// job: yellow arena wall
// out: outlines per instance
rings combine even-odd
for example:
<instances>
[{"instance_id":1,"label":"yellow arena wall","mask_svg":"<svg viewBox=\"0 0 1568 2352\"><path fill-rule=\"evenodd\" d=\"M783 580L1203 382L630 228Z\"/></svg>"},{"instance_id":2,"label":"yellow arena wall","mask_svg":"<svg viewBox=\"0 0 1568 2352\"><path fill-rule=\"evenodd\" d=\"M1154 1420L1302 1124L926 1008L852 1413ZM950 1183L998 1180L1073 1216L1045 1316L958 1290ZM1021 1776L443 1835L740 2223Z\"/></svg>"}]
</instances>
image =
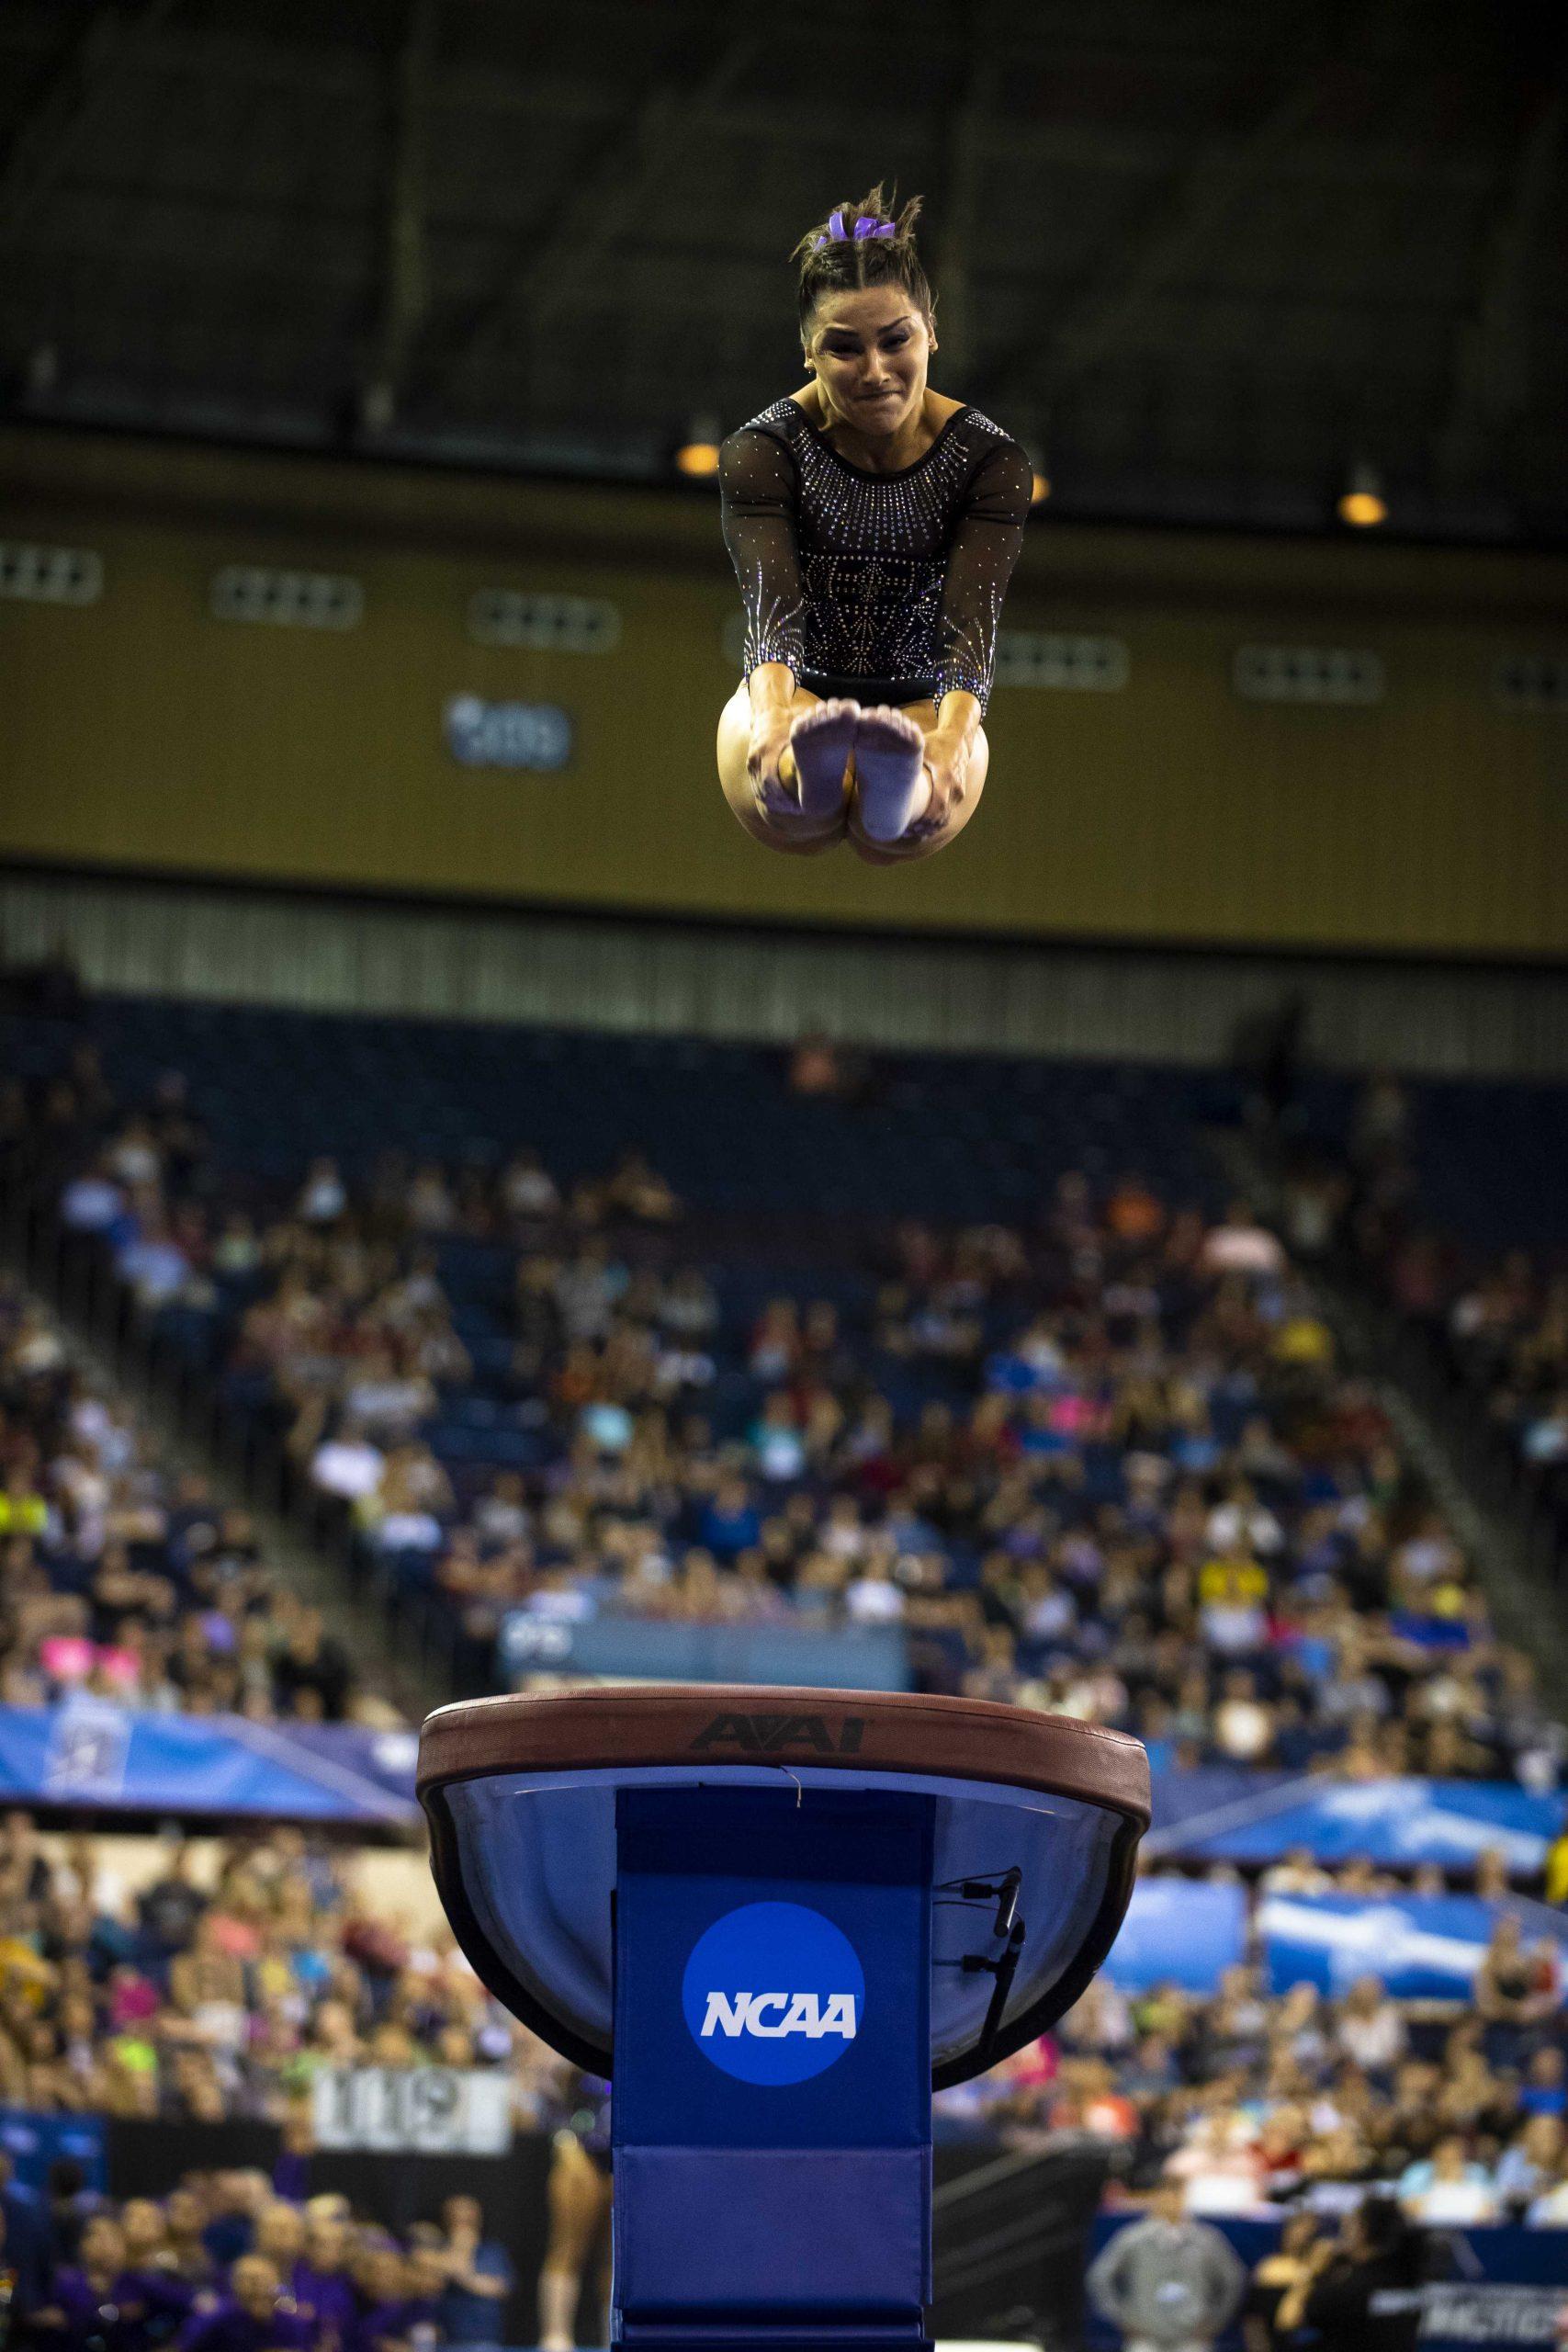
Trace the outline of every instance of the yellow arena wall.
<instances>
[{"instance_id":1,"label":"yellow arena wall","mask_svg":"<svg viewBox=\"0 0 1568 2352\"><path fill-rule=\"evenodd\" d=\"M991 705L992 778L981 815L953 851L913 868L868 869L845 850L808 861L771 856L740 835L714 776L713 729L736 673L721 637L739 603L719 538L716 498L213 451L19 428L0 434L5 544L94 550L102 560L102 594L80 604L0 594L0 857L26 861L703 916L1033 935L1549 958L1568 950L1568 713L1502 706L1493 685L1498 663L1568 650L1568 565L1538 557L1098 530L1036 520L1005 617L1007 630L1111 638L1126 650L1127 683L1114 692L1003 684ZM443 710L453 695L559 707L574 729L570 765L545 775L463 767L443 741ZM468 599L496 587L608 600L621 616L610 652L532 651L468 640ZM363 618L345 630L219 619L209 609L213 573L237 564L348 576L363 584ZM1232 682L1237 649L1258 645L1356 650L1382 662L1382 700L1325 705L1243 700Z\"/></svg>"}]
</instances>

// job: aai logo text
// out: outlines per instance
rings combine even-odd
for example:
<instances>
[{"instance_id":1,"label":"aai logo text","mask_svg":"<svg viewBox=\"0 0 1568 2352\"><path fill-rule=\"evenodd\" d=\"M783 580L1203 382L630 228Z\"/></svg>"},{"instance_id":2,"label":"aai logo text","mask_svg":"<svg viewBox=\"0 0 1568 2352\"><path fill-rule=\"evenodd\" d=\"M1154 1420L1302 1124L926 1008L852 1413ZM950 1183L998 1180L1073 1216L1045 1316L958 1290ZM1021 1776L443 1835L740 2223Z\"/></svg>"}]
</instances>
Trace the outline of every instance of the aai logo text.
<instances>
[{"instance_id":1,"label":"aai logo text","mask_svg":"<svg viewBox=\"0 0 1568 2352\"><path fill-rule=\"evenodd\" d=\"M864 2010L864 1974L852 1945L832 1921L807 1906L785 1902L762 1902L741 1906L720 1918L696 1941L682 1980L682 2007L689 2030L703 2053L725 2072L751 2084L783 2086L803 2082L831 2065L854 2042Z\"/></svg>"}]
</instances>

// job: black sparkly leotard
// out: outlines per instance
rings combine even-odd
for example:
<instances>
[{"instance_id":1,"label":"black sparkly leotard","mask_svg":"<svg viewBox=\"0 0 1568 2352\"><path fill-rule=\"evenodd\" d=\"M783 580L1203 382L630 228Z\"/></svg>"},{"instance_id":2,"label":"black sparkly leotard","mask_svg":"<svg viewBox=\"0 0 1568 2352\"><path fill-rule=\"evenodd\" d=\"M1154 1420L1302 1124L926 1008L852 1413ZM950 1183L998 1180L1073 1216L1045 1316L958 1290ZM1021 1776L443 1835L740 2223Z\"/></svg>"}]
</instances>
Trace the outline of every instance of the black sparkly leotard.
<instances>
[{"instance_id":1,"label":"black sparkly leotard","mask_svg":"<svg viewBox=\"0 0 1568 2352\"><path fill-rule=\"evenodd\" d=\"M952 415L925 456L906 469L874 474L840 458L793 398L773 402L723 443L720 469L723 527L747 612L744 672L772 662L788 665L801 685L818 695L847 695L864 702L908 703L964 689L986 704L990 687L998 622L1031 503L1032 469L1023 449L979 411L964 406Z\"/></svg>"}]
</instances>

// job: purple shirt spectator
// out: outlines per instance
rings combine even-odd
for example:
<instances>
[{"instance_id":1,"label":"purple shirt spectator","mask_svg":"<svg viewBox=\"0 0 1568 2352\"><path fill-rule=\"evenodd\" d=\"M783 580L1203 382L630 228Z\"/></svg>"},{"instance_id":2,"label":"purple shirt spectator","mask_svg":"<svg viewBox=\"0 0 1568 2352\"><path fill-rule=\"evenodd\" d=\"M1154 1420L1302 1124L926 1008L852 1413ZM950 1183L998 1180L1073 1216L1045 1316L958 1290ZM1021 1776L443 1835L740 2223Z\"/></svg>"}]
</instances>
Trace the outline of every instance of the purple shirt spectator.
<instances>
[{"instance_id":1,"label":"purple shirt spectator","mask_svg":"<svg viewBox=\"0 0 1568 2352\"><path fill-rule=\"evenodd\" d=\"M291 2281L294 2302L310 2329L310 2343L329 2352L348 2344L358 2321L358 2306L352 2280L346 2271L315 2268L303 2256L294 2264Z\"/></svg>"},{"instance_id":2,"label":"purple shirt spectator","mask_svg":"<svg viewBox=\"0 0 1568 2352\"><path fill-rule=\"evenodd\" d=\"M260 2317L233 2299L225 2299L213 2312L192 2319L179 2336L180 2352L309 2352L314 2339L310 2324L289 2298L279 2298L270 2317Z\"/></svg>"}]
</instances>

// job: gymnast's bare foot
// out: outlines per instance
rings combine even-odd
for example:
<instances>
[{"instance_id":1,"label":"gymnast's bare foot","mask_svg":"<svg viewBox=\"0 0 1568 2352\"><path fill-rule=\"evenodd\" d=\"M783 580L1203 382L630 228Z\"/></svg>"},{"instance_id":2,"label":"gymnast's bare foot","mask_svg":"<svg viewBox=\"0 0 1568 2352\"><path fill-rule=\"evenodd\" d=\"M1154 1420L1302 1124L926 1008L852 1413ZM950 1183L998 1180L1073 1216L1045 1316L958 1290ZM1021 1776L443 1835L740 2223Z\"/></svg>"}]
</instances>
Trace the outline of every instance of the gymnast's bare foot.
<instances>
[{"instance_id":1,"label":"gymnast's bare foot","mask_svg":"<svg viewBox=\"0 0 1568 2352\"><path fill-rule=\"evenodd\" d=\"M792 727L786 756L781 763L781 776L787 782L792 768L795 776L801 814L817 820L838 816L843 806L848 764L861 715L860 706L852 700L829 699L802 713Z\"/></svg>"},{"instance_id":2,"label":"gymnast's bare foot","mask_svg":"<svg viewBox=\"0 0 1568 2352\"><path fill-rule=\"evenodd\" d=\"M861 712L854 736L853 751L856 783L856 802L861 830L871 842L888 842L897 841L924 811L931 797L931 779L924 763L925 738L919 726L901 711L883 705Z\"/></svg>"}]
</instances>

